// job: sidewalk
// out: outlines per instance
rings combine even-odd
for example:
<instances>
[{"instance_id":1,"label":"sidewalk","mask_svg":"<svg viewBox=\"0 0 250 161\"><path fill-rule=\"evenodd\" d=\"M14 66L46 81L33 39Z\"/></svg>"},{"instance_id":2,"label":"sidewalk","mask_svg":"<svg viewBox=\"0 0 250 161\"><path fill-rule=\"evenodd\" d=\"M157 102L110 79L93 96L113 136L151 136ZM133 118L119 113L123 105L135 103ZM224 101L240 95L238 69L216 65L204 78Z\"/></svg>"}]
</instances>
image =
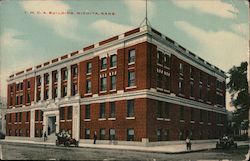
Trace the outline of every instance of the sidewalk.
<instances>
[{"instance_id":1,"label":"sidewalk","mask_svg":"<svg viewBox=\"0 0 250 161\"><path fill-rule=\"evenodd\" d=\"M191 151L187 151L186 149L186 145L184 144L169 145L159 146L153 146L147 147L141 146L121 145L100 144L99 145L97 140L97 144L85 144L81 143L80 142L79 147L85 148L102 149L122 150L136 151L141 152L163 153L170 154L177 154L193 152L203 151L211 149L215 149L215 145L216 146L214 142L210 143L196 143L192 144L192 149ZM19 140L1 140L1 142L6 142L19 143L30 144L49 145L55 145L54 143L42 142L31 141ZM238 146L248 145L249 147L249 142L245 141L240 141L236 143L238 144Z\"/></svg>"}]
</instances>

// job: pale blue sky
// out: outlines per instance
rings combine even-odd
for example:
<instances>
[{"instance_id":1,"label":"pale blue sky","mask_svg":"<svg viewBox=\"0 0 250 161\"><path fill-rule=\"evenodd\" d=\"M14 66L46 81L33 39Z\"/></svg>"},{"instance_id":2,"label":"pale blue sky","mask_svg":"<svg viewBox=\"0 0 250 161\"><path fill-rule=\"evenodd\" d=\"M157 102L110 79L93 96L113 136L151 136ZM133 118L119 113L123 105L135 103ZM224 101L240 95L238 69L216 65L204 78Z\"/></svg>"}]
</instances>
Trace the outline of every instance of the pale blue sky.
<instances>
[{"instance_id":1,"label":"pale blue sky","mask_svg":"<svg viewBox=\"0 0 250 161\"><path fill-rule=\"evenodd\" d=\"M105 39L114 35L119 34L131 29L138 27L145 15L145 0L77 0L51 1L47 0L43 1L17 0L4 0L0 2L0 17L1 21L0 28L0 39L1 43L0 50L1 83L0 90L0 96L6 96L6 79L11 74L44 62L51 59L71 52ZM149 19L152 26L164 34L204 59L213 64L226 71L234 65L238 65L242 61L247 61L248 51L249 28L248 15L248 3L244 0L149 0L148 5ZM77 15L49 15L29 14L24 11L68 11L88 11L107 12L114 12L115 16Z\"/></svg>"}]
</instances>

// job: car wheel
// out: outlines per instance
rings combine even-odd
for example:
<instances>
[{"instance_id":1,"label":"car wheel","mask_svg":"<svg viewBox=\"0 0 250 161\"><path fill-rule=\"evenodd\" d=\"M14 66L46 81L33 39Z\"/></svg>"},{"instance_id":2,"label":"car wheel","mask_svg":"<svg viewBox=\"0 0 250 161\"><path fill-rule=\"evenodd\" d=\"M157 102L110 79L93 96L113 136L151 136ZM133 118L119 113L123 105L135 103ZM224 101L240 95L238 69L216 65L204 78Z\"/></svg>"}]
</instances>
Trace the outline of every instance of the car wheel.
<instances>
[{"instance_id":1,"label":"car wheel","mask_svg":"<svg viewBox=\"0 0 250 161\"><path fill-rule=\"evenodd\" d=\"M79 141L76 141L75 146L78 147L79 147Z\"/></svg>"},{"instance_id":2,"label":"car wheel","mask_svg":"<svg viewBox=\"0 0 250 161\"><path fill-rule=\"evenodd\" d=\"M56 146L59 146L59 142L60 141L56 140Z\"/></svg>"},{"instance_id":3,"label":"car wheel","mask_svg":"<svg viewBox=\"0 0 250 161\"><path fill-rule=\"evenodd\" d=\"M64 144L65 147L69 147L70 146L70 142L68 141L67 140Z\"/></svg>"}]
</instances>

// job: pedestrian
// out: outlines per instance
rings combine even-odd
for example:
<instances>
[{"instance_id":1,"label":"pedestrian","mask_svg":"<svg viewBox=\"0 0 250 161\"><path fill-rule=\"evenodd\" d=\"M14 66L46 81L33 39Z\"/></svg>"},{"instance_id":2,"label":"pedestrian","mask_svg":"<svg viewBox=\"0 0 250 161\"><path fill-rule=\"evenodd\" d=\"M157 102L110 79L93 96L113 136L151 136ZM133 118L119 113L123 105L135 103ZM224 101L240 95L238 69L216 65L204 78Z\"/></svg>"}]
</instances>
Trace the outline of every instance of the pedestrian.
<instances>
[{"instance_id":1,"label":"pedestrian","mask_svg":"<svg viewBox=\"0 0 250 161\"><path fill-rule=\"evenodd\" d=\"M97 136L97 132L95 130L94 135L94 144L96 144Z\"/></svg>"},{"instance_id":2,"label":"pedestrian","mask_svg":"<svg viewBox=\"0 0 250 161\"><path fill-rule=\"evenodd\" d=\"M46 130L44 133L44 143L47 139Z\"/></svg>"},{"instance_id":3,"label":"pedestrian","mask_svg":"<svg viewBox=\"0 0 250 161\"><path fill-rule=\"evenodd\" d=\"M51 132L50 126L48 126L48 135L50 135L50 130Z\"/></svg>"},{"instance_id":4,"label":"pedestrian","mask_svg":"<svg viewBox=\"0 0 250 161\"><path fill-rule=\"evenodd\" d=\"M191 142L188 136L186 139L186 146L187 150L191 150Z\"/></svg>"}]
</instances>

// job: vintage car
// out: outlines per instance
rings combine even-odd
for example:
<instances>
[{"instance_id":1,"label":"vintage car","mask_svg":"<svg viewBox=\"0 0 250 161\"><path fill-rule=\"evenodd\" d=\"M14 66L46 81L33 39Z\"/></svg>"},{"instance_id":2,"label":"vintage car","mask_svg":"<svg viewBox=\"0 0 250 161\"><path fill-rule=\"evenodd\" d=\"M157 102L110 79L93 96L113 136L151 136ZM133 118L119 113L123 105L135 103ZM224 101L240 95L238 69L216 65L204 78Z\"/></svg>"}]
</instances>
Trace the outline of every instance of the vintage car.
<instances>
[{"instance_id":1,"label":"vintage car","mask_svg":"<svg viewBox=\"0 0 250 161\"><path fill-rule=\"evenodd\" d=\"M57 135L56 146L58 146L62 144L66 147L70 147L68 146L73 145L76 147L80 146L79 145L79 141L77 141L77 140L73 138L69 135L62 133L58 133L57 132L56 137Z\"/></svg>"},{"instance_id":2,"label":"vintage car","mask_svg":"<svg viewBox=\"0 0 250 161\"><path fill-rule=\"evenodd\" d=\"M216 147L217 149L221 148L224 149L231 148L235 148L236 150L237 146L237 143L235 143L232 137L229 137L225 136L221 138L220 138L218 142L217 140Z\"/></svg>"},{"instance_id":3,"label":"vintage car","mask_svg":"<svg viewBox=\"0 0 250 161\"><path fill-rule=\"evenodd\" d=\"M0 132L0 139L5 139L5 134L2 132Z\"/></svg>"}]
</instances>

